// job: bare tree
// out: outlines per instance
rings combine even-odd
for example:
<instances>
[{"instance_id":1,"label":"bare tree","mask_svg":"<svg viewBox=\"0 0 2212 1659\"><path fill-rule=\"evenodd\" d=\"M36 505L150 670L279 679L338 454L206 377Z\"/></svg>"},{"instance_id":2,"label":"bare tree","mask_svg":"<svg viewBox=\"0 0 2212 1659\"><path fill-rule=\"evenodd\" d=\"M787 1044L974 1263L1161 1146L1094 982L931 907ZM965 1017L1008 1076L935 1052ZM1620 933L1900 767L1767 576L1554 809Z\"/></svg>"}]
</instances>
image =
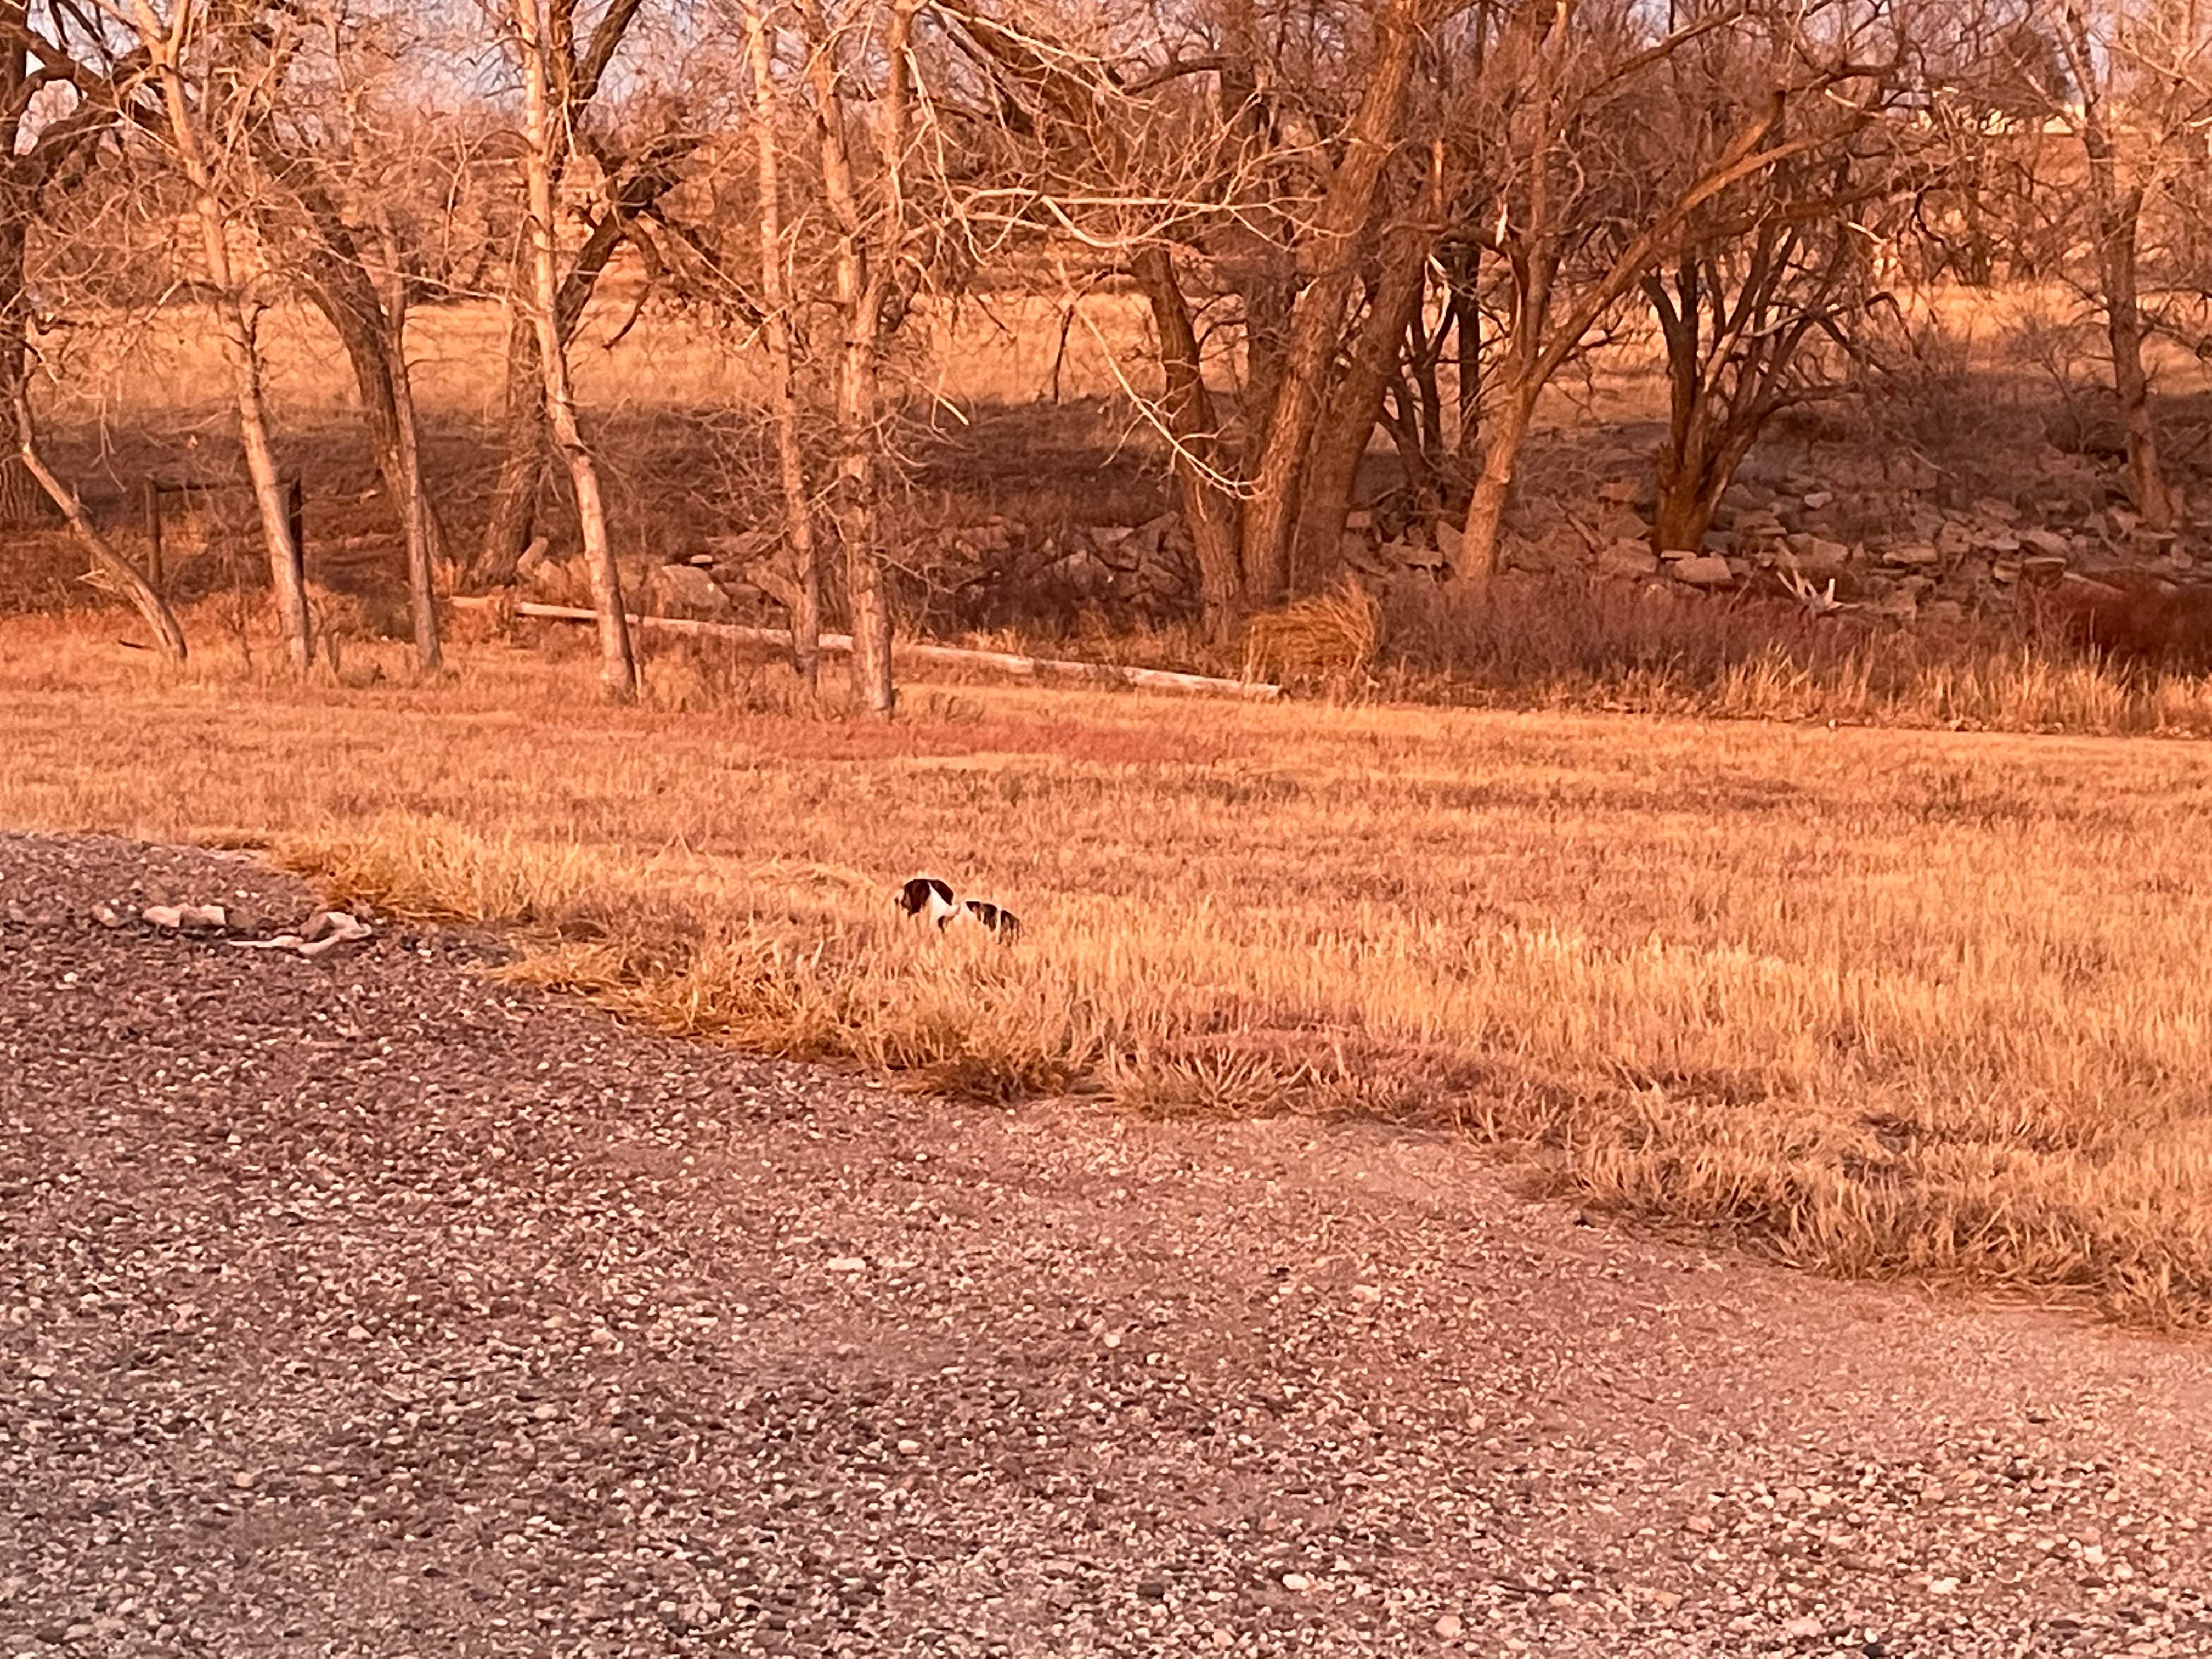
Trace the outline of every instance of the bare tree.
<instances>
[{"instance_id":1,"label":"bare tree","mask_svg":"<svg viewBox=\"0 0 2212 1659\"><path fill-rule=\"evenodd\" d=\"M888 718L895 705L889 598L885 590L880 513L882 422L881 352L887 313L911 227L904 173L912 118L911 33L921 0L859 0L843 14L811 9L807 71L820 144L822 186L835 234L834 291L840 336L836 380L836 463L829 506L841 540L853 641L852 692L856 707ZM873 135L877 161L866 200L856 169L852 102L854 94L848 58L880 64L882 83Z\"/></svg>"},{"instance_id":2,"label":"bare tree","mask_svg":"<svg viewBox=\"0 0 2212 1659\"><path fill-rule=\"evenodd\" d=\"M794 669L811 696L817 690L821 612L821 574L815 542L812 504L800 441L795 329L782 219L781 145L775 117L775 54L767 0L740 0L754 103L763 327L769 355L770 399L791 580L788 599Z\"/></svg>"},{"instance_id":3,"label":"bare tree","mask_svg":"<svg viewBox=\"0 0 2212 1659\"><path fill-rule=\"evenodd\" d=\"M416 146L402 133L406 118L394 107L400 64L412 44L398 18L374 18L348 9L289 8L306 27L307 40L289 46L284 21L273 18L252 37L271 44L246 132L270 187L256 197L255 222L270 247L289 254L303 292L335 330L347 354L377 465L402 530L418 665L428 672L442 663L436 596L437 573L447 563L443 525L423 469L407 339L413 277L397 195L406 188Z\"/></svg>"},{"instance_id":4,"label":"bare tree","mask_svg":"<svg viewBox=\"0 0 2212 1659\"><path fill-rule=\"evenodd\" d=\"M528 201L532 283L525 304L536 338L545 413L574 492L583 552L599 620L602 690L611 700L634 701L640 685L617 566L611 547L598 467L578 422L560 310L561 292L556 273L556 183L567 159L570 135L553 102L554 49L550 40L557 0L510 0L507 19L524 74L525 124L523 163Z\"/></svg>"},{"instance_id":5,"label":"bare tree","mask_svg":"<svg viewBox=\"0 0 2212 1659\"><path fill-rule=\"evenodd\" d=\"M17 455L26 470L61 514L92 560L95 578L118 592L137 610L152 634L157 648L173 661L182 663L187 657L186 640L173 612L146 576L100 532L74 489L54 472L43 454L31 403L27 373L20 366L12 378L11 397Z\"/></svg>"},{"instance_id":6,"label":"bare tree","mask_svg":"<svg viewBox=\"0 0 2212 1659\"><path fill-rule=\"evenodd\" d=\"M588 206L586 234L563 263L556 246L557 302L555 317L560 339L568 340L616 256L680 181L679 164L706 135L681 121L614 142L594 122L609 75L639 18L644 0L609 0L580 43L580 0L548 0L544 14L544 52L550 124L563 137L552 182L556 198L562 195L569 158L581 149L597 163L600 185ZM543 477L547 428L538 331L526 307L519 307L508 340L500 464L473 578L482 583L509 582L531 538ZM535 249L525 246L518 288L534 283Z\"/></svg>"},{"instance_id":7,"label":"bare tree","mask_svg":"<svg viewBox=\"0 0 2212 1659\"><path fill-rule=\"evenodd\" d=\"M1803 141L1826 123L1831 142L1765 167L1707 200L1685 219L1680 245L1669 259L1642 277L1666 356L1668 436L1659 454L1653 538L1657 550L1699 550L1722 495L1769 423L1783 411L1839 392L1845 383L1855 325L1884 297L1873 276L1871 252L1889 205L1938 175L1913 158L1915 125L1870 121L1865 104L1825 99L1796 100L1791 137ZM1745 92L1756 97L1797 48L1792 39L1726 33L1688 44L1666 66L1670 94L1644 133L1651 146L1644 166L1655 181L1700 176L1710 167L1711 146L1743 125Z\"/></svg>"},{"instance_id":8,"label":"bare tree","mask_svg":"<svg viewBox=\"0 0 2212 1659\"><path fill-rule=\"evenodd\" d=\"M1565 0L1546 16L1531 9L1516 15L1486 66L1486 96L1470 104L1471 173L1494 181L1495 200L1463 228L1501 271L1504 290L1485 380L1480 452L1454 576L1480 582L1493 572L1505 509L1540 395L1601 321L1658 266L1685 247L1698 210L1736 186L1836 142L1832 118L1793 131L1787 117L1794 103L1840 97L1852 120L1863 118L1868 73L1831 46L1741 99L1741 113L1693 168L1650 192L1647 175L1627 161L1622 138L1651 114L1635 103L1651 95L1651 72L1688 42L1734 25L1741 13L1722 9L1654 38L1642 29L1643 11L1632 4L1579 9Z\"/></svg>"},{"instance_id":9,"label":"bare tree","mask_svg":"<svg viewBox=\"0 0 2212 1659\"><path fill-rule=\"evenodd\" d=\"M132 0L131 20L160 96L163 138L190 192L218 331L232 380L241 443L267 553L279 631L295 671L303 672L313 660L313 639L301 562L271 441L255 316L229 243L237 205L225 199L223 167L234 160L244 89L234 66L222 63L226 46L208 11L184 3L165 20L150 0Z\"/></svg>"},{"instance_id":10,"label":"bare tree","mask_svg":"<svg viewBox=\"0 0 2212 1659\"><path fill-rule=\"evenodd\" d=\"M2169 530L2178 519L2176 502L2166 477L2149 401L2150 382L2143 356L2148 329L2142 310L2139 253L2146 200L2157 184L2158 164L2166 146L2159 142L2164 100L2152 86L2130 112L2136 144L2148 154L2124 156L2112 82L2149 42L2124 42L2101 35L2082 0L2063 0L2057 39L2079 104L2072 109L2061 106L2058 118L2070 121L2086 160L2085 181L2095 252L2097 298L2105 319L2115 393L2124 442L2126 488L2144 524L2153 530Z\"/></svg>"}]
</instances>

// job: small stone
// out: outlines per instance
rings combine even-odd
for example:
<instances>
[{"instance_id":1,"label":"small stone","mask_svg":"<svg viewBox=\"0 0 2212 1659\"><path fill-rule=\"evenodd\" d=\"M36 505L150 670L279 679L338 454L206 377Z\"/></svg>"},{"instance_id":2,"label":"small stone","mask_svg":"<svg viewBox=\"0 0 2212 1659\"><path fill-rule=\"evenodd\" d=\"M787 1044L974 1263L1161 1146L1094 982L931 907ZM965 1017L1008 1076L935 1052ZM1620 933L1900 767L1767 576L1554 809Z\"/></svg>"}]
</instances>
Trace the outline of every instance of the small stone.
<instances>
[{"instance_id":1,"label":"small stone","mask_svg":"<svg viewBox=\"0 0 2212 1659\"><path fill-rule=\"evenodd\" d=\"M1949 1595L1956 1593L1960 1588L1960 1580L1954 1577L1944 1577L1931 1579L1927 1586L1929 1593L1935 1595Z\"/></svg>"},{"instance_id":2,"label":"small stone","mask_svg":"<svg viewBox=\"0 0 2212 1659\"><path fill-rule=\"evenodd\" d=\"M347 1333L349 1340L358 1341L369 1340L371 1334L364 1326L356 1323L350 1328Z\"/></svg>"},{"instance_id":3,"label":"small stone","mask_svg":"<svg viewBox=\"0 0 2212 1659\"><path fill-rule=\"evenodd\" d=\"M1379 1303L1383 1293L1379 1286L1368 1284L1357 1284L1352 1286L1351 1292L1352 1298L1356 1302L1369 1304Z\"/></svg>"},{"instance_id":4,"label":"small stone","mask_svg":"<svg viewBox=\"0 0 2212 1659\"><path fill-rule=\"evenodd\" d=\"M1823 489L1806 494L1802 499L1804 507L1809 511L1819 511L1829 506L1836 499L1832 491Z\"/></svg>"},{"instance_id":5,"label":"small stone","mask_svg":"<svg viewBox=\"0 0 2212 1659\"><path fill-rule=\"evenodd\" d=\"M910 1438L902 1438L896 1443L896 1449L901 1455L910 1456L918 1455L923 1449L921 1442Z\"/></svg>"},{"instance_id":6,"label":"small stone","mask_svg":"<svg viewBox=\"0 0 2212 1659\"><path fill-rule=\"evenodd\" d=\"M1313 1581L1309 1576L1300 1572L1293 1571L1283 1574L1280 1580L1281 1585L1285 1590L1298 1593L1309 1590L1313 1587Z\"/></svg>"},{"instance_id":7,"label":"small stone","mask_svg":"<svg viewBox=\"0 0 2212 1659\"><path fill-rule=\"evenodd\" d=\"M1442 1639L1449 1640L1457 1638L1462 1632L1464 1627L1462 1620L1456 1614L1447 1613L1437 1618L1433 1626L1434 1633Z\"/></svg>"},{"instance_id":8,"label":"small stone","mask_svg":"<svg viewBox=\"0 0 2212 1659\"><path fill-rule=\"evenodd\" d=\"M827 1264L827 1271L838 1273L856 1273L865 1272L867 1265L864 1258L854 1256L839 1256L831 1258Z\"/></svg>"},{"instance_id":9,"label":"small stone","mask_svg":"<svg viewBox=\"0 0 2212 1659\"><path fill-rule=\"evenodd\" d=\"M113 905L103 902L94 906L90 913L94 921L103 927L113 929L124 927L126 919L123 912Z\"/></svg>"},{"instance_id":10,"label":"small stone","mask_svg":"<svg viewBox=\"0 0 2212 1659\"><path fill-rule=\"evenodd\" d=\"M1703 1516L1692 1516L1683 1522L1684 1530L1697 1534L1710 1534L1713 1530L1713 1522L1710 1518Z\"/></svg>"},{"instance_id":11,"label":"small stone","mask_svg":"<svg viewBox=\"0 0 2212 1659\"><path fill-rule=\"evenodd\" d=\"M240 1490L251 1489L256 1483L256 1476L252 1471L238 1471L230 1475L230 1483L233 1487Z\"/></svg>"},{"instance_id":12,"label":"small stone","mask_svg":"<svg viewBox=\"0 0 2212 1659\"><path fill-rule=\"evenodd\" d=\"M1677 580L1689 586L1703 588L1725 586L1735 580L1735 574L1725 558L1700 555L1673 562L1669 567L1669 574Z\"/></svg>"},{"instance_id":13,"label":"small stone","mask_svg":"<svg viewBox=\"0 0 2212 1659\"><path fill-rule=\"evenodd\" d=\"M1820 1620L1809 1615L1802 1615L1786 1621L1782 1627L1784 1634L1796 1638L1808 1638L1816 1637L1822 1632L1823 1625Z\"/></svg>"}]
</instances>

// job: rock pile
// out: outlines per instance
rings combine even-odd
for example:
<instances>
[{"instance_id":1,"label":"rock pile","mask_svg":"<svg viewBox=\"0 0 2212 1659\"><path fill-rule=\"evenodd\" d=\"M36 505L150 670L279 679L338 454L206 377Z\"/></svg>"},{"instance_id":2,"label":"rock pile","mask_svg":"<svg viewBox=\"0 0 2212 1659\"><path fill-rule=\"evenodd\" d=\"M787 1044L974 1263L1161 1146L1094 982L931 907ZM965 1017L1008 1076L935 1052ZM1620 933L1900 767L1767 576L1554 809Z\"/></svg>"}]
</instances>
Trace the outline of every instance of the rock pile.
<instances>
[{"instance_id":1,"label":"rock pile","mask_svg":"<svg viewBox=\"0 0 2212 1659\"><path fill-rule=\"evenodd\" d=\"M2103 473L2055 449L2023 458L2023 498L1939 505L1939 476L1913 457L1841 459L1784 469L1753 459L1723 497L1700 547L1661 553L1652 547L1653 490L1649 453L1621 446L1583 454L1571 479L1530 479L1499 552L1504 570L1644 586L1674 595L1747 595L1813 602L1900 623L1948 624L2013 610L2027 592L2069 586L2093 599L2100 580L2150 581L2172 592L2212 582L2212 550L2169 532L2148 532L2125 507L2109 504ZM1189 617L1197 605L1198 574L1188 532L1173 512L1133 525L1031 525L1002 515L909 532L896 570L928 624L975 628L1097 608L1117 617L1157 623ZM625 566L626 592L656 614L708 618L779 608L781 540L772 528L713 538L686 561ZM1344 568L1376 580L1411 574L1442 578L1458 562L1458 529L1392 499L1351 513L1340 549ZM555 560L537 546L520 567L527 596L559 604L589 604L589 583L579 559Z\"/></svg>"},{"instance_id":2,"label":"rock pile","mask_svg":"<svg viewBox=\"0 0 2212 1659\"><path fill-rule=\"evenodd\" d=\"M988 622L995 611L1098 606L1158 623L1188 615L1198 593L1194 556L1179 515L1169 513L1135 525L1064 525L1045 529L994 514L976 523L915 531L907 538L897 568L924 601L972 624ZM752 531L711 538L701 551L679 562L624 564L625 592L650 613L708 619L780 602L775 565L782 544L775 532ZM591 586L580 557L555 558L540 545L526 556L518 571L526 596L551 604L588 605Z\"/></svg>"},{"instance_id":3,"label":"rock pile","mask_svg":"<svg viewBox=\"0 0 2212 1659\"><path fill-rule=\"evenodd\" d=\"M1812 473L1744 477L1725 495L1699 549L1654 551L1647 477L1608 478L1584 497L1524 501L1500 553L1506 570L1648 584L1673 593L1747 593L1782 599L1833 582L1835 604L1898 622L1944 624L2013 609L2027 591L2065 586L2087 595L2114 581L2149 582L2171 592L2212 580L2212 568L2186 538L2147 531L2124 507L2084 505L2076 492L2032 507L1987 497L1964 507L1936 506L1926 486L1890 478L1879 489L1848 489ZM1456 557L1454 526L1407 527L1386 538L1370 515L1356 514L1346 537L1346 562L1377 575L1398 571L1440 574Z\"/></svg>"}]
</instances>

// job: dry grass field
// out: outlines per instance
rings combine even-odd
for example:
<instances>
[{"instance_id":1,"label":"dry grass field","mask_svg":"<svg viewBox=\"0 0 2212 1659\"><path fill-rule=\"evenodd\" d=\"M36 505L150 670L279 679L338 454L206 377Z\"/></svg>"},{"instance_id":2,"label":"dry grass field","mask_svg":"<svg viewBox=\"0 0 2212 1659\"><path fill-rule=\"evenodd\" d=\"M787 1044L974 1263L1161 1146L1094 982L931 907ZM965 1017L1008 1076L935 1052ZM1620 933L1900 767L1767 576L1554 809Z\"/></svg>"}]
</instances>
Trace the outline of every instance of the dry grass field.
<instances>
[{"instance_id":1,"label":"dry grass field","mask_svg":"<svg viewBox=\"0 0 2212 1659\"><path fill-rule=\"evenodd\" d=\"M161 671L82 617L10 621L0 640L0 825L251 845L390 913L513 929L524 979L580 991L641 1020L787 1054L845 1058L955 1091L1082 1091L1147 1112L1362 1114L1443 1123L1518 1148L1534 1179L1656 1224L1705 1226L1822 1272L1967 1280L2172 1326L2212 1322L2212 756L2185 744L1295 703L1264 706L974 685L911 684L902 720L882 728L794 712L780 671L690 653L656 663L647 706L613 711L593 703L586 665L490 638L462 644L458 674L432 688L391 677L364 690L249 676L212 635L188 671ZM1013 947L906 924L890 891L919 869L1012 907L1026 927Z\"/></svg>"}]
</instances>

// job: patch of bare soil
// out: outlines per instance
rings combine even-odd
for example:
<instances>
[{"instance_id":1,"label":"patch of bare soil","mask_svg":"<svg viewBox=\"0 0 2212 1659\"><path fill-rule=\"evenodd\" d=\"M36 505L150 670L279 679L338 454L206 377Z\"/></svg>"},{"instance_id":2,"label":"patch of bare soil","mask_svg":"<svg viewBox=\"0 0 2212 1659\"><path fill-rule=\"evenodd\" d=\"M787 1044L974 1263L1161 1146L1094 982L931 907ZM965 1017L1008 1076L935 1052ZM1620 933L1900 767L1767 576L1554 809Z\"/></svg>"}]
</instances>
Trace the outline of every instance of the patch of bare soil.
<instances>
[{"instance_id":1,"label":"patch of bare soil","mask_svg":"<svg viewBox=\"0 0 2212 1659\"><path fill-rule=\"evenodd\" d=\"M1517 1200L1461 1146L1376 1128L1140 1124L1059 1103L988 1113L648 1035L482 979L469 941L394 933L313 962L91 920L102 902L210 901L297 915L308 896L246 861L118 843L0 838L0 1653L129 1655L1508 1653L1570 1656L2203 1654L2212 1650L2204 1515L2212 1511L2212 1402L2203 1350L1890 1290L1833 1285L1595 1226Z\"/></svg>"}]
</instances>

